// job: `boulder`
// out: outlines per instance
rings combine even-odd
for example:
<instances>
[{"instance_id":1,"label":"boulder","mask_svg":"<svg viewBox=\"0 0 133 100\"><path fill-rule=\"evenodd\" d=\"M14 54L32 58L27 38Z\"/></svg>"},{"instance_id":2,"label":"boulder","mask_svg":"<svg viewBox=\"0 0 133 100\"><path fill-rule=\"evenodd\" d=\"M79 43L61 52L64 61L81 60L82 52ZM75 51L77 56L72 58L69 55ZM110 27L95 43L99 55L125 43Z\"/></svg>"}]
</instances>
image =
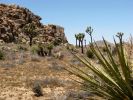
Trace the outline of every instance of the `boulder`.
<instances>
[{"instance_id":1,"label":"boulder","mask_svg":"<svg viewBox=\"0 0 133 100\"><path fill-rule=\"evenodd\" d=\"M61 44L62 43L67 43L67 40L65 36L64 29L63 27L56 25L51 24L45 25L44 25L40 22L41 18L40 16L36 15L29 10L29 9L22 7L21 7L17 5L12 5L0 4L0 39L7 43L13 42L17 43L16 42L28 43L22 40L30 41L29 40L29 38L24 34L22 30L25 25L29 23L34 23L36 27L38 36L33 39L34 43L36 43L36 41L43 42L51 42L56 44L57 45Z\"/></svg>"}]
</instances>

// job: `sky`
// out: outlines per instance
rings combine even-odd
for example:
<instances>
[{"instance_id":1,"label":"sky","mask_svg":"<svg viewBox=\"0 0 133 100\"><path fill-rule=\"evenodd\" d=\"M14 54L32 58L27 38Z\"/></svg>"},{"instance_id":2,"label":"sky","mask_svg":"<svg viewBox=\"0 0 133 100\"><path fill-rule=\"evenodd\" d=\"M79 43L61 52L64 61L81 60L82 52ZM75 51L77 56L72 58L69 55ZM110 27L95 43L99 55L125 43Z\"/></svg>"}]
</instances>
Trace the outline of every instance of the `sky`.
<instances>
[{"instance_id":1,"label":"sky","mask_svg":"<svg viewBox=\"0 0 133 100\"><path fill-rule=\"evenodd\" d=\"M90 39L88 34L84 32L86 31L87 26L91 26L94 29L93 36L96 41L102 39L102 35L107 41L113 42L113 35L114 37L117 32L123 32L125 41L129 38L130 34L132 34L133 36L133 0L0 0L0 3L11 4L16 4L29 9L35 14L40 16L42 18L41 22L46 25L47 24L54 24L62 26L65 28L65 34L69 42L70 43L75 44L75 34L80 33L85 33L86 35L87 43L89 43Z\"/></svg>"}]
</instances>

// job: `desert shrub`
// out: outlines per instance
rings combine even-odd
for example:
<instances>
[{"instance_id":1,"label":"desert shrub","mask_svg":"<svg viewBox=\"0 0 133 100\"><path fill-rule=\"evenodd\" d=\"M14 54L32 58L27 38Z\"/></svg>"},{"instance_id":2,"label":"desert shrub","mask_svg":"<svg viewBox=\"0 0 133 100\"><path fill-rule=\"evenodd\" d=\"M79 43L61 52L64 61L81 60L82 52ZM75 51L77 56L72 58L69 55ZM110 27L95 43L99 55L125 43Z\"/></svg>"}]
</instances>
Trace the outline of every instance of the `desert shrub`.
<instances>
[{"instance_id":1,"label":"desert shrub","mask_svg":"<svg viewBox=\"0 0 133 100\"><path fill-rule=\"evenodd\" d=\"M107 48L104 46L103 48L102 46L102 51L105 52L107 52Z\"/></svg>"},{"instance_id":2,"label":"desert shrub","mask_svg":"<svg viewBox=\"0 0 133 100\"><path fill-rule=\"evenodd\" d=\"M60 38L56 38L54 42L52 43L56 46L62 43L62 39Z\"/></svg>"},{"instance_id":3,"label":"desert shrub","mask_svg":"<svg viewBox=\"0 0 133 100\"><path fill-rule=\"evenodd\" d=\"M38 55L36 54L32 55L31 56L31 61L38 62L40 62L40 59Z\"/></svg>"},{"instance_id":4,"label":"desert shrub","mask_svg":"<svg viewBox=\"0 0 133 100\"><path fill-rule=\"evenodd\" d=\"M18 64L23 65L21 64L25 63L24 55L24 51L21 51L19 55L18 62Z\"/></svg>"},{"instance_id":5,"label":"desert shrub","mask_svg":"<svg viewBox=\"0 0 133 100\"><path fill-rule=\"evenodd\" d=\"M44 56L44 46L40 44L39 46L38 44L38 51L37 52L39 56Z\"/></svg>"},{"instance_id":6,"label":"desert shrub","mask_svg":"<svg viewBox=\"0 0 133 100\"><path fill-rule=\"evenodd\" d=\"M17 45L17 48L19 51L24 50L22 51L27 51L28 50L26 46L22 45Z\"/></svg>"},{"instance_id":7,"label":"desert shrub","mask_svg":"<svg viewBox=\"0 0 133 100\"><path fill-rule=\"evenodd\" d=\"M119 58L119 64L116 63L114 58L105 40L103 39L104 40L104 44L107 50L107 57L104 56L98 46L94 47L94 45L93 45L90 47L93 52L98 60L99 60L101 64L99 68L99 66L95 66L95 64L92 64L92 62L84 57L85 56L80 57L82 56L75 55L82 63L86 65L86 69L85 71L74 66L70 67L71 68L67 70L72 73L83 80L84 81L80 81L77 83L85 84L86 86L87 87L83 89L85 90L102 97L108 100L133 100L133 90L132 85L133 85L132 81L133 77L132 74L131 67L128 63L124 52L123 45L123 41L122 39L123 33L118 33L117 36L119 39L120 46L119 44L119 47L116 43L115 38L114 40L115 46L117 50L118 60ZM92 77L92 76L88 74L87 69L87 67L89 72L91 70L96 77Z\"/></svg>"},{"instance_id":8,"label":"desert shrub","mask_svg":"<svg viewBox=\"0 0 133 100\"><path fill-rule=\"evenodd\" d=\"M1 66L4 68L8 68L6 69L11 68L12 68L16 66L15 63L11 62L3 62L2 64L1 62Z\"/></svg>"},{"instance_id":9,"label":"desert shrub","mask_svg":"<svg viewBox=\"0 0 133 100\"><path fill-rule=\"evenodd\" d=\"M48 49L51 50L53 48L48 47L50 48L47 48L47 44L46 46L42 45L38 44L40 45L35 45L31 47L31 53L34 54L38 54L40 56L46 56L48 53Z\"/></svg>"},{"instance_id":10,"label":"desert shrub","mask_svg":"<svg viewBox=\"0 0 133 100\"><path fill-rule=\"evenodd\" d=\"M69 47L70 44L66 44L65 46L68 51L70 49L70 45Z\"/></svg>"},{"instance_id":11,"label":"desert shrub","mask_svg":"<svg viewBox=\"0 0 133 100\"><path fill-rule=\"evenodd\" d=\"M38 46L36 45L35 45L31 47L31 53L33 54L37 54L39 49L38 50Z\"/></svg>"},{"instance_id":12,"label":"desert shrub","mask_svg":"<svg viewBox=\"0 0 133 100\"><path fill-rule=\"evenodd\" d=\"M43 85L47 86L45 85L52 87L53 87L57 86L55 87L60 86L64 86L64 85L66 82L67 81L63 82L65 81L58 79L60 78L54 77L46 77L43 81Z\"/></svg>"},{"instance_id":13,"label":"desert shrub","mask_svg":"<svg viewBox=\"0 0 133 100\"><path fill-rule=\"evenodd\" d=\"M54 46L52 43L48 43L50 44L47 44L46 48L48 49L48 55L51 56L52 52L52 50Z\"/></svg>"},{"instance_id":14,"label":"desert shrub","mask_svg":"<svg viewBox=\"0 0 133 100\"><path fill-rule=\"evenodd\" d=\"M35 94L35 96L40 97L38 96L43 96L42 88L39 81L35 81L33 85L32 89Z\"/></svg>"},{"instance_id":15,"label":"desert shrub","mask_svg":"<svg viewBox=\"0 0 133 100\"><path fill-rule=\"evenodd\" d=\"M48 68L49 66L49 69L53 70L60 71L64 70L64 66L59 64L55 62L51 62L53 63L49 64Z\"/></svg>"},{"instance_id":16,"label":"desert shrub","mask_svg":"<svg viewBox=\"0 0 133 100\"><path fill-rule=\"evenodd\" d=\"M56 52L58 53L54 53L53 56L57 59L62 60L64 58L64 54L61 52Z\"/></svg>"},{"instance_id":17,"label":"desert shrub","mask_svg":"<svg viewBox=\"0 0 133 100\"><path fill-rule=\"evenodd\" d=\"M92 51L91 50L87 50L86 54L88 58L94 58L94 55Z\"/></svg>"},{"instance_id":18,"label":"desert shrub","mask_svg":"<svg viewBox=\"0 0 133 100\"><path fill-rule=\"evenodd\" d=\"M74 53L78 53L78 51L73 45L69 44L67 44L66 47L66 49Z\"/></svg>"},{"instance_id":19,"label":"desert shrub","mask_svg":"<svg viewBox=\"0 0 133 100\"><path fill-rule=\"evenodd\" d=\"M0 60L4 60L5 55L3 51L1 49L0 51Z\"/></svg>"},{"instance_id":20,"label":"desert shrub","mask_svg":"<svg viewBox=\"0 0 133 100\"><path fill-rule=\"evenodd\" d=\"M93 96L91 94L87 92L82 90L78 91L69 90L68 92L67 90L67 100L91 100L87 98L90 96Z\"/></svg>"},{"instance_id":21,"label":"desert shrub","mask_svg":"<svg viewBox=\"0 0 133 100\"><path fill-rule=\"evenodd\" d=\"M54 90L52 94L53 98L52 96L51 100L70 100L66 97L68 96L64 94L59 94L59 93L55 91Z\"/></svg>"}]
</instances>

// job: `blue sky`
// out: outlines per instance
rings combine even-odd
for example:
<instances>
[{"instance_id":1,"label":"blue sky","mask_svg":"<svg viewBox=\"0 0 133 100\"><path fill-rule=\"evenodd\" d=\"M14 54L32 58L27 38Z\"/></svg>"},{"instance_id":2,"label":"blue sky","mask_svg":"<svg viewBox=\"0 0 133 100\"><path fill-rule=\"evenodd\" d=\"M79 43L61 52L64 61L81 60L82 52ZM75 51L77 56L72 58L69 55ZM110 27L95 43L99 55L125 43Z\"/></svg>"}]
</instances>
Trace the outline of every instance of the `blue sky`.
<instances>
[{"instance_id":1,"label":"blue sky","mask_svg":"<svg viewBox=\"0 0 133 100\"><path fill-rule=\"evenodd\" d=\"M69 42L74 44L75 42L74 34L81 32L85 33L86 28L87 26L91 26L94 28L94 32L93 37L94 35L95 40L101 40L101 39L103 35L106 39L107 40L112 42L113 40L113 35L114 35L118 32L124 32L125 34L124 36L125 40L130 36L128 35L133 34L133 0L0 0L0 3L13 4L17 4L24 7L28 8L34 13L38 15L42 18L41 22L44 24L56 24L64 27L65 29L65 33ZM90 35L86 34L87 42L89 42L89 36Z\"/></svg>"}]
</instances>

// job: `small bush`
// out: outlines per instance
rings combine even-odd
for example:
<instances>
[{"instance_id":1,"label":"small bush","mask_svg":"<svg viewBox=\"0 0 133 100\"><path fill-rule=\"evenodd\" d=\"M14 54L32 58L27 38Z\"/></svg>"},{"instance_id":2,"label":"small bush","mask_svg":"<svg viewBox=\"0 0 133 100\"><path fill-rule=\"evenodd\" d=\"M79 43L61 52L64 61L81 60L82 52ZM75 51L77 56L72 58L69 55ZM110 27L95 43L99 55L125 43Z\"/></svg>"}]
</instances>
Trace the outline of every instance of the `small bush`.
<instances>
[{"instance_id":1,"label":"small bush","mask_svg":"<svg viewBox=\"0 0 133 100\"><path fill-rule=\"evenodd\" d=\"M86 54L88 58L94 58L94 55L92 51L91 50L87 50Z\"/></svg>"},{"instance_id":2,"label":"small bush","mask_svg":"<svg viewBox=\"0 0 133 100\"><path fill-rule=\"evenodd\" d=\"M22 65L24 62L25 64L24 53L22 50L19 55L18 62L18 64Z\"/></svg>"},{"instance_id":3,"label":"small bush","mask_svg":"<svg viewBox=\"0 0 133 100\"><path fill-rule=\"evenodd\" d=\"M78 91L75 91L71 90L67 92L67 100L88 100L89 95L90 96L94 96L88 92L82 90ZM89 98L89 100L90 100L90 99Z\"/></svg>"},{"instance_id":4,"label":"small bush","mask_svg":"<svg viewBox=\"0 0 133 100\"><path fill-rule=\"evenodd\" d=\"M102 50L103 52L107 52L107 48L105 47L103 47Z\"/></svg>"},{"instance_id":5,"label":"small bush","mask_svg":"<svg viewBox=\"0 0 133 100\"><path fill-rule=\"evenodd\" d=\"M48 53L48 51L46 47L42 45L34 45L36 46L32 46L31 51L31 53L35 55L36 54L38 54L40 56L46 56Z\"/></svg>"},{"instance_id":6,"label":"small bush","mask_svg":"<svg viewBox=\"0 0 133 100\"><path fill-rule=\"evenodd\" d=\"M43 96L42 88L39 82L40 81L35 81L33 85L33 88L32 89L35 94L35 96L40 97L38 96Z\"/></svg>"},{"instance_id":7,"label":"small bush","mask_svg":"<svg viewBox=\"0 0 133 100\"><path fill-rule=\"evenodd\" d=\"M62 52L56 52L58 53L54 53L53 56L57 59L62 60L64 58L64 54L63 56Z\"/></svg>"},{"instance_id":8,"label":"small bush","mask_svg":"<svg viewBox=\"0 0 133 100\"><path fill-rule=\"evenodd\" d=\"M50 64L49 63L49 67L48 65L49 69L53 70L60 71L64 70L64 66L62 65L57 64L59 63L53 62Z\"/></svg>"},{"instance_id":9,"label":"small bush","mask_svg":"<svg viewBox=\"0 0 133 100\"><path fill-rule=\"evenodd\" d=\"M24 50L22 51L27 51L28 50L26 46L22 45L17 45L17 48L19 51Z\"/></svg>"},{"instance_id":10,"label":"small bush","mask_svg":"<svg viewBox=\"0 0 133 100\"><path fill-rule=\"evenodd\" d=\"M60 45L62 43L62 39L60 38L56 38L54 42L53 43L55 46Z\"/></svg>"},{"instance_id":11,"label":"small bush","mask_svg":"<svg viewBox=\"0 0 133 100\"><path fill-rule=\"evenodd\" d=\"M38 55L36 53L35 55L31 55L31 61L38 62L40 62L40 59Z\"/></svg>"},{"instance_id":12,"label":"small bush","mask_svg":"<svg viewBox=\"0 0 133 100\"><path fill-rule=\"evenodd\" d=\"M4 60L5 55L3 51L1 49L0 51L0 60Z\"/></svg>"},{"instance_id":13,"label":"small bush","mask_svg":"<svg viewBox=\"0 0 133 100\"><path fill-rule=\"evenodd\" d=\"M64 86L64 85L66 82L67 81L63 82L65 81L58 79L60 78L54 77L46 77L43 81L43 85L51 87L55 87Z\"/></svg>"},{"instance_id":14,"label":"small bush","mask_svg":"<svg viewBox=\"0 0 133 100\"><path fill-rule=\"evenodd\" d=\"M8 68L6 69L11 68L12 68L16 66L14 62L5 62L0 65L4 68Z\"/></svg>"},{"instance_id":15,"label":"small bush","mask_svg":"<svg viewBox=\"0 0 133 100\"><path fill-rule=\"evenodd\" d=\"M48 49L48 55L51 56L52 52L52 50L54 46L52 43L48 43L50 44L47 44L46 48Z\"/></svg>"},{"instance_id":16,"label":"small bush","mask_svg":"<svg viewBox=\"0 0 133 100\"><path fill-rule=\"evenodd\" d=\"M31 47L31 53L33 54L37 54L38 50L39 50L37 45L35 45Z\"/></svg>"}]
</instances>

